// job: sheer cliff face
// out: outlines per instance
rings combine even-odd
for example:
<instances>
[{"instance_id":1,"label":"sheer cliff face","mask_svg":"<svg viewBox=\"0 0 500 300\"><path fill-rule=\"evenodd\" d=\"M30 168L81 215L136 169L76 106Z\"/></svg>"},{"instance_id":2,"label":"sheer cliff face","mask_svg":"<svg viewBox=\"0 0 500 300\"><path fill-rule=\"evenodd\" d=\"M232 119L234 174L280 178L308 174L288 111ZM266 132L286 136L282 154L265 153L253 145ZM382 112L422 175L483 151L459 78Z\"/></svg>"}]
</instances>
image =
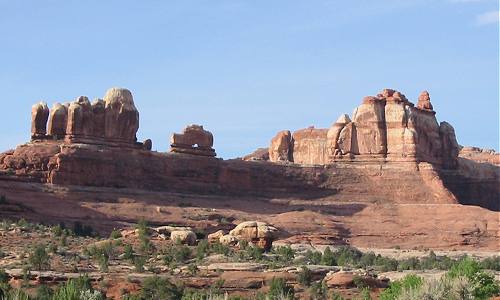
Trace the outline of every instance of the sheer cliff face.
<instances>
[{"instance_id":1,"label":"sheer cliff face","mask_svg":"<svg viewBox=\"0 0 500 300\"><path fill-rule=\"evenodd\" d=\"M384 159L390 161L416 161L427 162L449 168L454 168L457 164L458 148L453 127L445 122L439 124L436 119L428 92L424 91L420 96L417 108L402 94L396 90L385 89L379 95L365 97L361 105L354 110L351 121L348 115L343 115L328 129L314 129L310 128L296 131L289 140L289 144L280 147L291 149L289 160L299 164L328 164L341 160L372 159L377 160ZM271 161L284 161L276 152L276 148L270 147L269 157Z\"/></svg>"}]
</instances>

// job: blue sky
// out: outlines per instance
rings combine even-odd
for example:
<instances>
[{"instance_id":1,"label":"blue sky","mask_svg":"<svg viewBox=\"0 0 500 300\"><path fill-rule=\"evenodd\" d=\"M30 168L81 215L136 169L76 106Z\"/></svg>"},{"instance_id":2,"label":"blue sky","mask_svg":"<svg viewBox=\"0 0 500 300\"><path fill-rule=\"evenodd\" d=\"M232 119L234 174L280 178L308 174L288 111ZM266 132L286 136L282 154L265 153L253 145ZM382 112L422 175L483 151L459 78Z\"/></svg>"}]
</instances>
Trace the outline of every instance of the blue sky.
<instances>
[{"instance_id":1,"label":"blue sky","mask_svg":"<svg viewBox=\"0 0 500 300\"><path fill-rule=\"evenodd\" d=\"M152 137L154 149L167 152L171 133L180 131L187 124L198 123L214 133L216 152L223 158L240 156L267 145L277 131L285 129L295 130L309 126L328 127L342 113L351 113L365 95L373 95L387 87L398 89L414 102L423 89L429 90L439 121L447 120L455 127L459 144L499 149L499 43L498 0L302 1L200 1L49 1L0 1L0 82L2 113L0 120L0 152L30 139L30 105L41 100L49 103L70 101L82 94L91 98L102 97L109 87L118 86L131 89L140 114L139 140Z\"/></svg>"}]
</instances>

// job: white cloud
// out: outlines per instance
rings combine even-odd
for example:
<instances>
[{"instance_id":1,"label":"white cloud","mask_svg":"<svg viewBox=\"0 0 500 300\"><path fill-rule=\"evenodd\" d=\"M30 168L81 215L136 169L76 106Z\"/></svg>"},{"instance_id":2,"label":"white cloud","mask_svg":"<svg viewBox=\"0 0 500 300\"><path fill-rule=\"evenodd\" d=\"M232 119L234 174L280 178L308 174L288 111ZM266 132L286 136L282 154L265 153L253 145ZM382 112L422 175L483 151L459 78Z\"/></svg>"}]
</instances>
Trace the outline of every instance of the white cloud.
<instances>
[{"instance_id":1,"label":"white cloud","mask_svg":"<svg viewBox=\"0 0 500 300\"><path fill-rule=\"evenodd\" d=\"M496 10L492 11L489 11L476 16L476 24L479 25L485 25L489 24L498 23L499 21L500 12Z\"/></svg>"}]
</instances>

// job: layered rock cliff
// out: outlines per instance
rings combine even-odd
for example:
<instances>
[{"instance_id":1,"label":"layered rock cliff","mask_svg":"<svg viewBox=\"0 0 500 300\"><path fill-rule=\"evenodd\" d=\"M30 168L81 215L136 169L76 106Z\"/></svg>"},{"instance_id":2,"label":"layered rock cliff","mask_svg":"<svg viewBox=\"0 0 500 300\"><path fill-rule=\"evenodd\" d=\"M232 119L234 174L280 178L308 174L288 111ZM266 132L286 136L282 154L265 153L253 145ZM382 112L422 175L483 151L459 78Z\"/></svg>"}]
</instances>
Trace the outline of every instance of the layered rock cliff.
<instances>
[{"instance_id":1,"label":"layered rock cliff","mask_svg":"<svg viewBox=\"0 0 500 300\"><path fill-rule=\"evenodd\" d=\"M283 131L273 138L268 151L262 150L244 160L223 160L215 158L212 134L199 125L190 125L180 134L172 134L170 153L151 151L152 141L137 142L136 135L139 125L139 116L131 92L125 89L113 88L107 92L104 98L90 103L87 97L81 96L69 104L55 104L50 111L45 103L34 104L32 111L32 141L0 155L0 180L76 186L123 188L219 195L255 195L261 197L299 197L309 199L327 198L333 201L375 203L458 203L478 205L495 210L499 210L499 166L465 158L466 148L462 149L461 156L452 125L445 122L437 123L428 92L422 93L416 107L401 93L387 89L375 97L366 97L351 117L343 115L328 129L308 128L294 132Z\"/></svg>"}]
</instances>

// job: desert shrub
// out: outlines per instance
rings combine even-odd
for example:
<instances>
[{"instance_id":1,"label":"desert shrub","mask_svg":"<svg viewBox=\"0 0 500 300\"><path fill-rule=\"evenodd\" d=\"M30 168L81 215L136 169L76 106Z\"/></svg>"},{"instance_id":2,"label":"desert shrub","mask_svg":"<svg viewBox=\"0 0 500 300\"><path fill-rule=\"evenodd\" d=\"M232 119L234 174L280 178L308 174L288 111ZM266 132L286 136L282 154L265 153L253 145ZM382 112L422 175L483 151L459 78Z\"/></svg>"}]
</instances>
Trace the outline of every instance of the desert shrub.
<instances>
[{"instance_id":1,"label":"desert shrub","mask_svg":"<svg viewBox=\"0 0 500 300\"><path fill-rule=\"evenodd\" d=\"M120 231L116 229L112 229L114 230L110 233L110 238L113 239L117 239L122 237L122 235Z\"/></svg>"},{"instance_id":2,"label":"desert shrub","mask_svg":"<svg viewBox=\"0 0 500 300\"><path fill-rule=\"evenodd\" d=\"M369 288L365 287L363 288L362 289L360 295L357 299L362 300L369 300L373 299L371 297Z\"/></svg>"},{"instance_id":3,"label":"desert shrub","mask_svg":"<svg viewBox=\"0 0 500 300\"><path fill-rule=\"evenodd\" d=\"M371 252L363 253L362 255L359 260L359 261L358 265L361 267L366 268L374 265L376 260L376 256L374 252L370 251Z\"/></svg>"},{"instance_id":4,"label":"desert shrub","mask_svg":"<svg viewBox=\"0 0 500 300\"><path fill-rule=\"evenodd\" d=\"M29 256L28 261L32 268L36 270L43 270L49 267L50 267L49 259L49 255L47 253L45 245L39 244L35 246L35 247L32 251Z\"/></svg>"},{"instance_id":5,"label":"desert shrub","mask_svg":"<svg viewBox=\"0 0 500 300\"><path fill-rule=\"evenodd\" d=\"M339 294L335 292L333 292L332 295L332 300L344 300L346 299Z\"/></svg>"},{"instance_id":6,"label":"desert shrub","mask_svg":"<svg viewBox=\"0 0 500 300\"><path fill-rule=\"evenodd\" d=\"M98 247L94 245L86 250L86 253L96 261L99 265L100 270L104 272L108 272L109 260L113 258L115 252L113 243L110 241L104 243Z\"/></svg>"},{"instance_id":7,"label":"desert shrub","mask_svg":"<svg viewBox=\"0 0 500 300\"><path fill-rule=\"evenodd\" d=\"M87 237L88 236L93 236L94 231L92 227L89 225L84 225L80 222L79 221L75 221L73 225L73 233L77 236Z\"/></svg>"},{"instance_id":8,"label":"desert shrub","mask_svg":"<svg viewBox=\"0 0 500 300\"><path fill-rule=\"evenodd\" d=\"M145 279L140 293L141 299L146 300L171 299L182 299L182 289L178 287L165 278L161 278L157 276L153 276Z\"/></svg>"},{"instance_id":9,"label":"desert shrub","mask_svg":"<svg viewBox=\"0 0 500 300\"><path fill-rule=\"evenodd\" d=\"M325 281L320 281L312 283L308 291L311 297L311 299L320 300L324 300L328 299L328 288Z\"/></svg>"},{"instance_id":10,"label":"desert shrub","mask_svg":"<svg viewBox=\"0 0 500 300\"><path fill-rule=\"evenodd\" d=\"M222 243L217 242L216 243L210 244L210 252L212 252L218 254L222 254L226 256L227 256L231 255L233 251L229 246L221 244Z\"/></svg>"},{"instance_id":11,"label":"desert shrub","mask_svg":"<svg viewBox=\"0 0 500 300\"><path fill-rule=\"evenodd\" d=\"M382 255L377 255L375 259L375 263L374 263L380 270L384 272L391 271L396 271L398 266L398 261L394 259L385 257L380 256Z\"/></svg>"},{"instance_id":12,"label":"desert shrub","mask_svg":"<svg viewBox=\"0 0 500 300\"><path fill-rule=\"evenodd\" d=\"M54 292L51 288L44 284L41 284L37 289L36 295L36 300L52 300L53 294L54 296Z\"/></svg>"},{"instance_id":13,"label":"desert shrub","mask_svg":"<svg viewBox=\"0 0 500 300\"><path fill-rule=\"evenodd\" d=\"M323 253L321 259L321 264L325 265L332 266L336 265L336 262L335 257L333 253L330 248L331 247L326 247L326 248Z\"/></svg>"},{"instance_id":14,"label":"desert shrub","mask_svg":"<svg viewBox=\"0 0 500 300\"><path fill-rule=\"evenodd\" d=\"M500 271L500 256L493 256L495 257L490 257L486 258L480 262L480 266L484 269L491 270Z\"/></svg>"},{"instance_id":15,"label":"desert shrub","mask_svg":"<svg viewBox=\"0 0 500 300\"><path fill-rule=\"evenodd\" d=\"M137 256L133 258L134 267L136 271L141 273L142 272L144 271L144 266L146 262L146 258L142 256Z\"/></svg>"},{"instance_id":16,"label":"desert shrub","mask_svg":"<svg viewBox=\"0 0 500 300\"><path fill-rule=\"evenodd\" d=\"M123 257L128 260L130 260L134 258L135 254L133 249L131 245L129 244L125 244L124 247L124 255Z\"/></svg>"},{"instance_id":17,"label":"desert shrub","mask_svg":"<svg viewBox=\"0 0 500 300\"><path fill-rule=\"evenodd\" d=\"M284 246L279 246L272 249L273 250L272 252L280 256L280 261L285 262L292 262L292 261L295 257L295 251L288 245Z\"/></svg>"},{"instance_id":18,"label":"desert shrub","mask_svg":"<svg viewBox=\"0 0 500 300\"><path fill-rule=\"evenodd\" d=\"M449 300L469 300L476 299L473 295L472 286L466 277L459 277L452 279L448 277L444 276L438 280L426 280L420 287L414 288L403 288L397 299L406 300L419 300L423 299L430 300L440 300L444 299Z\"/></svg>"},{"instance_id":19,"label":"desert shrub","mask_svg":"<svg viewBox=\"0 0 500 300\"><path fill-rule=\"evenodd\" d=\"M480 263L470 258L466 257L455 264L454 264L448 272L446 276L450 278L464 277L468 279L474 287L473 290L474 297L477 299L486 299L489 297L496 295L500 293L500 285L495 280L493 275L482 270Z\"/></svg>"},{"instance_id":20,"label":"desert shrub","mask_svg":"<svg viewBox=\"0 0 500 300\"><path fill-rule=\"evenodd\" d=\"M337 265L344 266L348 265L352 265L352 266L356 265L362 256L362 252L360 251L356 248L348 246L341 246L335 251L334 255Z\"/></svg>"},{"instance_id":21,"label":"desert shrub","mask_svg":"<svg viewBox=\"0 0 500 300\"><path fill-rule=\"evenodd\" d=\"M52 300L104 300L104 298L100 292L96 291L92 288L90 280L88 276L84 275L76 279L71 279L64 283L60 285L55 291ZM90 297L88 298L82 298L82 294L85 297Z\"/></svg>"},{"instance_id":22,"label":"desert shrub","mask_svg":"<svg viewBox=\"0 0 500 300\"><path fill-rule=\"evenodd\" d=\"M412 257L407 259L406 259L399 262L398 265L397 269L398 271L409 270L415 270L420 269L420 262L418 258Z\"/></svg>"},{"instance_id":23,"label":"desert shrub","mask_svg":"<svg viewBox=\"0 0 500 300\"><path fill-rule=\"evenodd\" d=\"M302 266L301 269L298 274L297 279L299 283L303 286L308 287L311 285L312 277L312 273L310 269L304 266Z\"/></svg>"},{"instance_id":24,"label":"desert shrub","mask_svg":"<svg viewBox=\"0 0 500 300\"><path fill-rule=\"evenodd\" d=\"M362 289L363 289L368 287L365 281L362 276L355 275L353 278L353 283L357 288Z\"/></svg>"},{"instance_id":25,"label":"desert shrub","mask_svg":"<svg viewBox=\"0 0 500 300\"><path fill-rule=\"evenodd\" d=\"M9 279L9 275L6 273L4 269L0 269L0 283L8 283Z\"/></svg>"},{"instance_id":26,"label":"desert shrub","mask_svg":"<svg viewBox=\"0 0 500 300\"><path fill-rule=\"evenodd\" d=\"M173 267L177 264L179 263L183 263L191 256L191 252L190 248L184 245L172 244L166 247L163 251L163 256L164 254L163 260L165 264L171 267Z\"/></svg>"},{"instance_id":27,"label":"desert shrub","mask_svg":"<svg viewBox=\"0 0 500 300\"><path fill-rule=\"evenodd\" d=\"M399 299L400 295L402 294L403 290L410 290L419 288L423 283L423 279L420 277L413 274L409 274L401 279L390 283L389 287L384 290L379 296L379 300L392 300Z\"/></svg>"},{"instance_id":28,"label":"desert shrub","mask_svg":"<svg viewBox=\"0 0 500 300\"><path fill-rule=\"evenodd\" d=\"M253 245L248 245L243 251L243 255L245 259L247 259L259 261L262 259L264 250Z\"/></svg>"},{"instance_id":29,"label":"desert shrub","mask_svg":"<svg viewBox=\"0 0 500 300\"><path fill-rule=\"evenodd\" d=\"M321 263L322 257L322 256L321 252L317 251L315 251L307 250L305 254L305 260L307 264L317 265Z\"/></svg>"},{"instance_id":30,"label":"desert shrub","mask_svg":"<svg viewBox=\"0 0 500 300\"><path fill-rule=\"evenodd\" d=\"M269 291L266 297L270 300L295 299L294 298L294 291L293 287L287 284L284 278L272 278L270 285Z\"/></svg>"},{"instance_id":31,"label":"desert shrub","mask_svg":"<svg viewBox=\"0 0 500 300\"><path fill-rule=\"evenodd\" d=\"M197 260L201 260L205 257L206 257L210 250L210 248L209 244L207 240L201 240L198 244L196 248L196 258Z\"/></svg>"},{"instance_id":32,"label":"desert shrub","mask_svg":"<svg viewBox=\"0 0 500 300\"><path fill-rule=\"evenodd\" d=\"M2 300L29 300L31 299L27 293L26 293L21 289L10 289L3 294L3 296L0 294Z\"/></svg>"},{"instance_id":33,"label":"desert shrub","mask_svg":"<svg viewBox=\"0 0 500 300\"><path fill-rule=\"evenodd\" d=\"M51 227L51 231L54 236L59 237L63 234L63 227L61 225L58 225Z\"/></svg>"}]
</instances>

